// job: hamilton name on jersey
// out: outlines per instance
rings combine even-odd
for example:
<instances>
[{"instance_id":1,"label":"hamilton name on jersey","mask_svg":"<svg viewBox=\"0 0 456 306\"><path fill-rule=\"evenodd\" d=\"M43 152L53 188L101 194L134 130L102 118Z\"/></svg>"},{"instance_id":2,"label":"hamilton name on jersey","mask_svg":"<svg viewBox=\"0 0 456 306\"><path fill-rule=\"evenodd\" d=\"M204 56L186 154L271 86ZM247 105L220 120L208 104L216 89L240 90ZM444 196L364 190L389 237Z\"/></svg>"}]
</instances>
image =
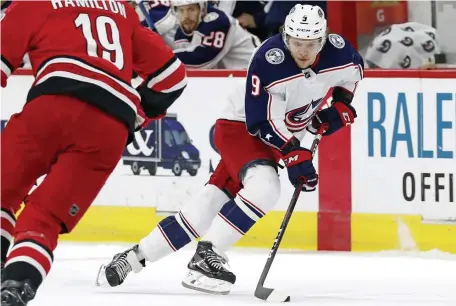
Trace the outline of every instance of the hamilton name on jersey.
<instances>
[{"instance_id":1,"label":"hamilton name on jersey","mask_svg":"<svg viewBox=\"0 0 456 306\"><path fill-rule=\"evenodd\" d=\"M362 58L352 46L340 36L336 34L329 34L326 43L312 66L303 70L298 67L284 43L281 34L277 34L264 42L258 49L252 58L247 75L245 98L230 99L229 107L224 113L224 119L245 121L250 134L257 135L268 144L279 149L293 136L301 140L305 133L305 129L321 105L336 92L335 87L353 94L356 89L357 84L363 77L364 62Z\"/></svg>"},{"instance_id":2,"label":"hamilton name on jersey","mask_svg":"<svg viewBox=\"0 0 456 306\"><path fill-rule=\"evenodd\" d=\"M55 10L58 9L67 8L72 7L70 8L80 7L93 8L102 10L106 11L110 11L115 14L119 14L126 18L127 18L126 13L125 4L112 0L65 0L66 1L60 0L51 0L52 5Z\"/></svg>"}]
</instances>

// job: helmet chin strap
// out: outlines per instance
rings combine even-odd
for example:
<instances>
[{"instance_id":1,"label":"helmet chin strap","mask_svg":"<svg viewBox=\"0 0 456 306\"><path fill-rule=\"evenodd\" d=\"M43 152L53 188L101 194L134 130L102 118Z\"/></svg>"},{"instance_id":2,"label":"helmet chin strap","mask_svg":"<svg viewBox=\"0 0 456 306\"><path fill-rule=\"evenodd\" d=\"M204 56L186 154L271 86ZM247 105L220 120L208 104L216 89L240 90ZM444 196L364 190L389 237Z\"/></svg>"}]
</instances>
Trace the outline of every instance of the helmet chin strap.
<instances>
[{"instance_id":1,"label":"helmet chin strap","mask_svg":"<svg viewBox=\"0 0 456 306\"><path fill-rule=\"evenodd\" d=\"M288 42L288 37L286 33L285 32L284 30L282 33L282 39L284 43L285 47L289 52L290 50Z\"/></svg>"}]
</instances>

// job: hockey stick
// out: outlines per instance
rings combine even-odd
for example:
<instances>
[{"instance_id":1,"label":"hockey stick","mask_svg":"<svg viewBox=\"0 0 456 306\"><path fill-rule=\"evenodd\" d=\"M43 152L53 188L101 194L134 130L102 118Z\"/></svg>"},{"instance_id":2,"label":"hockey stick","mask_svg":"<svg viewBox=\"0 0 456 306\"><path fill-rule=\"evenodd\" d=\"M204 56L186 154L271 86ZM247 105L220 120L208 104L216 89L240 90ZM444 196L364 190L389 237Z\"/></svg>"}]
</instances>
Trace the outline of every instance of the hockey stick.
<instances>
[{"instance_id":1,"label":"hockey stick","mask_svg":"<svg viewBox=\"0 0 456 306\"><path fill-rule=\"evenodd\" d=\"M150 16L148 11L146 7L145 6L144 1L141 1L141 2L137 4L145 18L146 22L151 30L156 32L158 33L157 31L154 23Z\"/></svg>"},{"instance_id":2,"label":"hockey stick","mask_svg":"<svg viewBox=\"0 0 456 306\"><path fill-rule=\"evenodd\" d=\"M264 287L264 283L268 274L276 254L289 222L302 189L303 182L301 179L296 187L287 210L270 252L262 273L259 280L254 295L258 298L270 302L289 302L291 297L274 289ZM326 129L326 125L321 125L317 132L317 133L311 147L312 157L313 158L317 149L323 134Z\"/></svg>"}]
</instances>

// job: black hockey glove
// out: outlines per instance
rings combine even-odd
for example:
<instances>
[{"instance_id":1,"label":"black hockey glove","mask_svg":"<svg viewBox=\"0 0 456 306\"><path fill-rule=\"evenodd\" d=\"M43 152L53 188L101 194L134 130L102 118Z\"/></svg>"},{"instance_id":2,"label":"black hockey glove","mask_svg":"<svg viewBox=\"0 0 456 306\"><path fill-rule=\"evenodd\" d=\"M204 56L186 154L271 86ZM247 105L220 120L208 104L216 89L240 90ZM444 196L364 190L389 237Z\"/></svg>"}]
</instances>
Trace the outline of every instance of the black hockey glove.
<instances>
[{"instance_id":1,"label":"black hockey glove","mask_svg":"<svg viewBox=\"0 0 456 306\"><path fill-rule=\"evenodd\" d=\"M311 151L305 148L299 146L299 142L297 139L293 139L293 140L289 142L282 152L283 155L282 159L287 167L288 175L290 181L292 185L296 187L300 180L303 180L304 184L303 183L302 191L310 192L315 190L318 183L318 176L312 162L312 155Z\"/></svg>"}]
</instances>

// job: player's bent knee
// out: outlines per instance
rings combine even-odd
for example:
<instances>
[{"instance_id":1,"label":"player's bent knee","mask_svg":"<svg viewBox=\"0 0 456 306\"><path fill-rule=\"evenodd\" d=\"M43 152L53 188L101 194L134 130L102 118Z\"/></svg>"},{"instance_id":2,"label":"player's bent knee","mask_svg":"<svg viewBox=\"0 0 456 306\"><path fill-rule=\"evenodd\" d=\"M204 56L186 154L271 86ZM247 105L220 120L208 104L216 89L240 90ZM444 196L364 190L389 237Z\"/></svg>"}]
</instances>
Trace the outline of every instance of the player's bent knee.
<instances>
[{"instance_id":1,"label":"player's bent knee","mask_svg":"<svg viewBox=\"0 0 456 306\"><path fill-rule=\"evenodd\" d=\"M280 195L280 181L276 170L274 167L267 165L255 165L246 170L242 183L244 187L238 194L240 200L252 210L260 217L272 209L279 199Z\"/></svg>"},{"instance_id":2,"label":"player's bent knee","mask_svg":"<svg viewBox=\"0 0 456 306\"><path fill-rule=\"evenodd\" d=\"M199 237L203 236L207 231L215 217L222 207L230 198L222 191L217 187L211 184L206 184L200 193L193 197L193 199L185 204L178 215L182 219L182 223L187 224L197 235Z\"/></svg>"}]
</instances>

